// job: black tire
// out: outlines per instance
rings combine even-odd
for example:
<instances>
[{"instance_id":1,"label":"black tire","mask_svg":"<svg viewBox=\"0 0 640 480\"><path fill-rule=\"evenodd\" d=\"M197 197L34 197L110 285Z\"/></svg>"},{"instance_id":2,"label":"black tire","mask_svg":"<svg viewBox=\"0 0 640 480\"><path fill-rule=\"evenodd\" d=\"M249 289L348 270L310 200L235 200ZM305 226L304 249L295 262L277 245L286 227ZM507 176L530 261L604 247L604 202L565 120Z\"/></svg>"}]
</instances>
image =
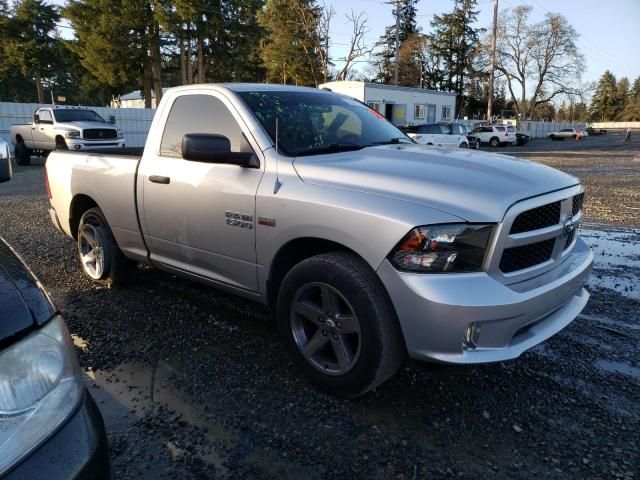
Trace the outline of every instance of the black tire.
<instances>
[{"instance_id":1,"label":"black tire","mask_svg":"<svg viewBox=\"0 0 640 480\"><path fill-rule=\"evenodd\" d=\"M81 217L78 229L77 239L78 256L83 273L93 280L104 282L114 285L122 284L128 277L134 263L125 256L119 248L108 224L101 210L97 207L87 210ZM102 266L98 269L96 264L96 269L92 273L88 263L82 259L89 253L89 237L93 238L95 245L101 249L102 259Z\"/></svg>"},{"instance_id":2,"label":"black tire","mask_svg":"<svg viewBox=\"0 0 640 480\"><path fill-rule=\"evenodd\" d=\"M55 141L56 145L55 149L58 150L68 150L68 147L64 138L58 136Z\"/></svg>"},{"instance_id":3,"label":"black tire","mask_svg":"<svg viewBox=\"0 0 640 480\"><path fill-rule=\"evenodd\" d=\"M574 133L571 137L572 139L576 139L577 137L576 133L575 135Z\"/></svg>"},{"instance_id":4,"label":"black tire","mask_svg":"<svg viewBox=\"0 0 640 480\"><path fill-rule=\"evenodd\" d=\"M469 147L468 143L462 142L461 142L459 146L459 148L461 148L468 149Z\"/></svg>"},{"instance_id":5,"label":"black tire","mask_svg":"<svg viewBox=\"0 0 640 480\"><path fill-rule=\"evenodd\" d=\"M490 146L495 148L500 146L500 142L498 138L496 137L492 137L490 140Z\"/></svg>"},{"instance_id":6,"label":"black tire","mask_svg":"<svg viewBox=\"0 0 640 480\"><path fill-rule=\"evenodd\" d=\"M481 142L480 139L476 139L474 143L474 146L475 150L479 150L481 146Z\"/></svg>"},{"instance_id":7,"label":"black tire","mask_svg":"<svg viewBox=\"0 0 640 480\"><path fill-rule=\"evenodd\" d=\"M346 397L354 397L364 394L384 382L394 374L406 356L403 339L393 307L379 280L367 264L355 255L347 252L332 252L311 257L295 265L287 274L283 281L278 295L277 310L278 327L285 343L299 367L312 383L321 389L335 395ZM307 347L316 335L320 335L322 328L327 328L332 317L338 328L339 339L331 333L324 341L321 337L322 346L312 351L311 356L316 353L330 355L334 353L338 366L336 343L342 342L345 336L340 331L340 318L347 317L328 312L321 324L313 320L320 327L307 322L313 331L296 330L296 323L312 317L318 312L313 308L309 317L294 313L293 306L301 304L300 294L311 289L329 287L339 293L343 307L352 307L352 315L358 326L357 353L352 356L349 368L343 373L330 371L328 364L321 366L312 359L307 359L298 345L301 333L307 336ZM318 305L319 309L324 310L323 305Z\"/></svg>"},{"instance_id":8,"label":"black tire","mask_svg":"<svg viewBox=\"0 0 640 480\"><path fill-rule=\"evenodd\" d=\"M24 142L18 141L15 146L14 151L15 156L17 164L26 166L30 165L31 158L31 153Z\"/></svg>"}]
</instances>

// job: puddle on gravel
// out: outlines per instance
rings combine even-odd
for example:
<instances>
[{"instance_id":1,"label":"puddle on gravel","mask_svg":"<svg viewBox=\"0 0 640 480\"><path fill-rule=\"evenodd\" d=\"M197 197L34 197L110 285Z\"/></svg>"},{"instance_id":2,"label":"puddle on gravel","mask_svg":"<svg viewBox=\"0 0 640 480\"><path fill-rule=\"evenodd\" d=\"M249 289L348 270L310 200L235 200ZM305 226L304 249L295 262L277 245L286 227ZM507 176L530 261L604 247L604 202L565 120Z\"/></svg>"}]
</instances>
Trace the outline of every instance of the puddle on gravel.
<instances>
[{"instance_id":1,"label":"puddle on gravel","mask_svg":"<svg viewBox=\"0 0 640 480\"><path fill-rule=\"evenodd\" d=\"M202 406L195 405L179 396L171 384L170 379L177 372L171 360L161 359L153 369L135 364L122 364L112 370L97 370L84 372L91 382L101 388L90 387L90 391L98 403L109 433L122 433L127 431L128 426L144 418L152 407L165 407L175 412L169 419L178 419L201 429L210 445L233 442L235 438L219 422L207 415ZM214 450L204 449L196 454L204 462L215 466L216 474L223 476L228 473L223 459ZM165 445L174 457L182 454L182 450L169 440Z\"/></svg>"},{"instance_id":2,"label":"puddle on gravel","mask_svg":"<svg viewBox=\"0 0 640 480\"><path fill-rule=\"evenodd\" d=\"M593 250L595 256L594 268L589 281L589 285L601 288L605 288L613 290L628 298L640 300L640 230L636 229L614 230L601 230L581 229L580 235L583 239Z\"/></svg>"},{"instance_id":3,"label":"puddle on gravel","mask_svg":"<svg viewBox=\"0 0 640 480\"><path fill-rule=\"evenodd\" d=\"M640 368L634 367L627 363L623 362L618 362L606 360L599 360L595 362L597 367L608 372L615 373L619 373L630 376L635 379L640 381Z\"/></svg>"}]
</instances>

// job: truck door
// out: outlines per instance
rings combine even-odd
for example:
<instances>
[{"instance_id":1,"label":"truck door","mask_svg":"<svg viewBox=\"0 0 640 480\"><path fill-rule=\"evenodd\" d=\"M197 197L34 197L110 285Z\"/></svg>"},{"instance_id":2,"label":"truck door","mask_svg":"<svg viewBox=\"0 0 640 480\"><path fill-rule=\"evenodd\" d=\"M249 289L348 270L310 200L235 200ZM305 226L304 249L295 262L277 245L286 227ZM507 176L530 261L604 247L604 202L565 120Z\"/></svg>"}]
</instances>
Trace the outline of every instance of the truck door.
<instances>
[{"instance_id":1,"label":"truck door","mask_svg":"<svg viewBox=\"0 0 640 480\"><path fill-rule=\"evenodd\" d=\"M139 181L142 188L141 216L143 233L148 244L152 260L166 266L249 291L257 291L257 278L255 236L255 196L263 172L262 168L246 168L234 165L183 160L181 153L182 137L188 133L212 133L226 136L230 140L232 151L253 152L239 122L231 111L227 100L212 92L202 93L187 93L176 97L170 107L158 149L145 152L139 171Z\"/></svg>"},{"instance_id":2,"label":"truck door","mask_svg":"<svg viewBox=\"0 0 640 480\"><path fill-rule=\"evenodd\" d=\"M53 118L51 112L47 109L41 109L36 111L34 118L34 122L32 125L32 137L35 148L39 149L52 150L53 148L50 144L50 139L54 138L53 131Z\"/></svg>"}]
</instances>

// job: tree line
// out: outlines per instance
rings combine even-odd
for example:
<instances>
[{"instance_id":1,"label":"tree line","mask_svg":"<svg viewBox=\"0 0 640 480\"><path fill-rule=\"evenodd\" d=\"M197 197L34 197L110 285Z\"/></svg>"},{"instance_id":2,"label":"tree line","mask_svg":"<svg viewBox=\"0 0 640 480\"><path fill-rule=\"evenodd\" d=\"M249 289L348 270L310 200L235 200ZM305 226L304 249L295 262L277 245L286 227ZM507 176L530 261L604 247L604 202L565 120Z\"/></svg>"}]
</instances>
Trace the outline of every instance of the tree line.
<instances>
[{"instance_id":1,"label":"tree line","mask_svg":"<svg viewBox=\"0 0 640 480\"><path fill-rule=\"evenodd\" d=\"M452 0L452 11L433 16L427 33L417 21L417 0L396 0L393 5L393 20L376 43L367 45L365 38L370 29L366 13L351 11L344 20L352 27L344 58L331 57L330 25L337 20L333 7L315 0L68 0L63 7L47 4L44 0L0 0L0 100L45 102L62 96L71 104L105 104L118 95L133 90L141 90L147 106L151 106L152 93L159 101L163 87L209 82L267 82L317 86L325 81L349 79L388 83L395 81L396 17L398 26L398 85L456 92L459 117L483 118L487 108L490 32L477 26L478 0ZM630 89L628 79L617 81L608 71L596 85L582 83L585 61L576 44L578 34L564 16L547 12L543 20L534 21L531 17L532 8L524 5L500 11L498 25L494 111L501 116L550 120L635 119L639 116L638 79ZM593 100L588 108L585 100L593 91ZM71 35L60 35L66 28Z\"/></svg>"}]
</instances>

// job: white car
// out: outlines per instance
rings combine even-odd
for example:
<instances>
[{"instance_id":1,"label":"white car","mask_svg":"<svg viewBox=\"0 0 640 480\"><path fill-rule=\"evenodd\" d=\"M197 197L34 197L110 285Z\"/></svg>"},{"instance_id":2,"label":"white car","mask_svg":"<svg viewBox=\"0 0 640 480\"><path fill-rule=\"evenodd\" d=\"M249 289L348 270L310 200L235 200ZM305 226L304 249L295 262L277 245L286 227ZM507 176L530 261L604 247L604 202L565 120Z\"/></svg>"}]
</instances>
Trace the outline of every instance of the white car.
<instances>
[{"instance_id":1,"label":"white car","mask_svg":"<svg viewBox=\"0 0 640 480\"><path fill-rule=\"evenodd\" d=\"M492 147L497 147L501 145L507 145L515 143L517 139L515 132L510 132L506 126L500 125L485 125L474 128L472 132L473 136L479 139L481 143L487 143Z\"/></svg>"},{"instance_id":2,"label":"white car","mask_svg":"<svg viewBox=\"0 0 640 480\"><path fill-rule=\"evenodd\" d=\"M578 138L588 137L588 132L584 131L573 128L566 128L558 131L552 132L548 134L548 138L555 140L563 140L566 138L580 139Z\"/></svg>"},{"instance_id":3,"label":"white car","mask_svg":"<svg viewBox=\"0 0 640 480\"><path fill-rule=\"evenodd\" d=\"M447 147L469 148L469 143L467 137L457 129L452 129L450 125L442 124L427 124L425 125L420 125L404 127L403 129L408 136L420 144Z\"/></svg>"}]
</instances>

